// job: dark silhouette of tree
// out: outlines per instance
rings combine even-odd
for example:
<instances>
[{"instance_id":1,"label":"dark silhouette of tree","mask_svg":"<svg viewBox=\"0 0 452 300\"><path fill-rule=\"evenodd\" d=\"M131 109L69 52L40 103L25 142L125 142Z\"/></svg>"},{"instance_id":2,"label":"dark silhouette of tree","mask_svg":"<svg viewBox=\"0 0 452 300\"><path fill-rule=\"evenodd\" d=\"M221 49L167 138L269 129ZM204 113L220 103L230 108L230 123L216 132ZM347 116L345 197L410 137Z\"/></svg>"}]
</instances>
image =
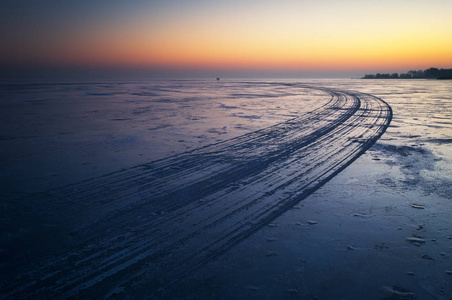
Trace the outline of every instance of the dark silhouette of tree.
<instances>
[{"instance_id":1,"label":"dark silhouette of tree","mask_svg":"<svg viewBox=\"0 0 452 300\"><path fill-rule=\"evenodd\" d=\"M436 78L440 76L440 70L437 68L432 68L434 67L430 68L424 71L424 74L426 78Z\"/></svg>"},{"instance_id":2,"label":"dark silhouette of tree","mask_svg":"<svg viewBox=\"0 0 452 300\"><path fill-rule=\"evenodd\" d=\"M401 75L400 73L400 78L407 79L411 78L411 74L406 73L402 73Z\"/></svg>"}]
</instances>

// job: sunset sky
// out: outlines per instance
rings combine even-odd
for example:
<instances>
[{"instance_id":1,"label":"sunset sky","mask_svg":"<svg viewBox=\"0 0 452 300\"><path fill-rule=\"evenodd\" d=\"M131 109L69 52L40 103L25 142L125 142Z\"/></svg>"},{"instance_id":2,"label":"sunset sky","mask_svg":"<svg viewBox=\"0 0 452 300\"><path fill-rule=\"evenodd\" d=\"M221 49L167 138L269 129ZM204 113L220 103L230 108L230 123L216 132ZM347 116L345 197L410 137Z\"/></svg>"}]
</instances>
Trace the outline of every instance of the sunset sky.
<instances>
[{"instance_id":1,"label":"sunset sky","mask_svg":"<svg viewBox=\"0 0 452 300\"><path fill-rule=\"evenodd\" d=\"M47 0L0 0L0 65L4 70L57 68L62 69L91 69L139 70L149 72L153 77L178 76L184 77L221 75L228 76L312 76L329 77L361 75L367 72L403 72L413 69L425 69L431 67L452 68L452 0L382 0L376 1L354 0L280 0L276 1L234 0L223 1L185 0L156 0L152 1L138 0L79 0L75 1Z\"/></svg>"}]
</instances>

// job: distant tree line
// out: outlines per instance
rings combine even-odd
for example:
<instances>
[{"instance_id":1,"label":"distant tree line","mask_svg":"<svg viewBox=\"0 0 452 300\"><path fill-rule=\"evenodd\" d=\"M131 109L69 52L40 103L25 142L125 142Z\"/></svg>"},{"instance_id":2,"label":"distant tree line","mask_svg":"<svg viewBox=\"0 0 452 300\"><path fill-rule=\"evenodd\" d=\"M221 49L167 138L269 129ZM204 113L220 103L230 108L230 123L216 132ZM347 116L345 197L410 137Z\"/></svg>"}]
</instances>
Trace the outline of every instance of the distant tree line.
<instances>
[{"instance_id":1,"label":"distant tree line","mask_svg":"<svg viewBox=\"0 0 452 300\"><path fill-rule=\"evenodd\" d=\"M393 74L387 73L367 74L361 79L399 79L397 78L404 79L419 79L423 78L432 79L452 79L452 69L440 69L432 67L423 71L421 70L411 70L406 73L401 73L400 75L397 73L391 73Z\"/></svg>"}]
</instances>

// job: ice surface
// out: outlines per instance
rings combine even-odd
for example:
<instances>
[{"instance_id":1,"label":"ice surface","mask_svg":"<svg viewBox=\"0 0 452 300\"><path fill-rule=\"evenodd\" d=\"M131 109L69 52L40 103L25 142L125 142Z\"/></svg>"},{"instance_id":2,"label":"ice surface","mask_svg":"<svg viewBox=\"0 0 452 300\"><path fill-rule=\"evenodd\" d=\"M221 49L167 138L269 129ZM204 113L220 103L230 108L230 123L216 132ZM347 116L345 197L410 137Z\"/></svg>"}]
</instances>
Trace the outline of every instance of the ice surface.
<instances>
[{"instance_id":1,"label":"ice surface","mask_svg":"<svg viewBox=\"0 0 452 300\"><path fill-rule=\"evenodd\" d=\"M318 107L327 99L324 93L271 84L257 87L253 82L231 81L189 81L120 82L55 84L21 84L0 86L0 104L1 124L0 128L1 158L0 162L2 191L16 193L43 191L137 165L221 141L281 122Z\"/></svg>"},{"instance_id":2,"label":"ice surface","mask_svg":"<svg viewBox=\"0 0 452 300\"><path fill-rule=\"evenodd\" d=\"M239 294L258 299L276 299L293 298L289 291L296 289L300 299L400 299L409 297L419 299L452 299L452 290L448 271L452 265L452 222L450 217L452 213L452 155L450 145L452 132L452 87L449 82L430 80L380 80L374 81L352 80L311 80L308 84L367 92L382 98L391 105L394 115L391 125L379 141L359 159L310 197L301 203L298 208L290 211L273 222L274 226L263 229L189 280L185 281L173 295L194 294L206 297L221 295L230 299ZM304 226L310 219L319 223L314 226ZM203 284L203 288L189 289L195 284ZM268 252L279 254L273 257L265 257ZM266 241L269 237L276 238L271 244ZM414 208L413 204L424 208Z\"/></svg>"},{"instance_id":3,"label":"ice surface","mask_svg":"<svg viewBox=\"0 0 452 300\"><path fill-rule=\"evenodd\" d=\"M24 251L27 240L49 245L55 255L74 244L84 235L99 240L103 234L120 232L122 224L133 224L163 218L165 210L148 215L133 215L135 223L125 222L88 235L89 229L71 232L69 239L59 223L44 220L22 213L29 195L48 191L51 195L55 188L74 183L73 194L78 194L77 183L113 172L146 164L260 130L289 120L320 107L330 98L323 88L360 91L380 97L391 105L394 115L391 125L381 139L359 159L310 197L218 258L191 274L169 291L167 296L209 298L219 296L230 299L251 297L272 299L292 297L313 298L375 298L387 296L388 291L399 292L425 299L448 299L452 297L450 285L451 249L452 152L450 146L452 139L452 87L448 81L422 80L278 80L271 81L212 80L124 82L0 85L0 175L2 210L2 241L0 256L7 258L9 274L24 276L17 267L24 258L40 260L33 255L45 255L37 248ZM131 237L142 234L143 228L131 227L128 234L111 236L111 246L102 253L107 261L132 253L146 246L139 243L133 244ZM296 164L304 157L300 155L289 158L294 162L276 174L262 174L279 180L301 171ZM225 189L235 196L250 182L233 183ZM124 288L110 285L109 290L124 296ZM33 226L45 229L33 236L26 232ZM195 176L209 176L218 169L206 169ZM86 259L97 245L93 244L83 249ZM279 199L289 195L277 191L269 196ZM66 263L76 259L68 253L60 258ZM10 250L15 247L24 257L18 257ZM320 89L302 89L299 84ZM117 245L128 245L115 253ZM246 197L252 197L262 191L257 190ZM269 188L273 182L268 182L262 189ZM245 225L251 228L257 224L250 222ZM180 227L186 226L180 216ZM147 252L136 252L145 257ZM107 191L114 186L104 186ZM115 209L108 216L114 216Z\"/></svg>"}]
</instances>

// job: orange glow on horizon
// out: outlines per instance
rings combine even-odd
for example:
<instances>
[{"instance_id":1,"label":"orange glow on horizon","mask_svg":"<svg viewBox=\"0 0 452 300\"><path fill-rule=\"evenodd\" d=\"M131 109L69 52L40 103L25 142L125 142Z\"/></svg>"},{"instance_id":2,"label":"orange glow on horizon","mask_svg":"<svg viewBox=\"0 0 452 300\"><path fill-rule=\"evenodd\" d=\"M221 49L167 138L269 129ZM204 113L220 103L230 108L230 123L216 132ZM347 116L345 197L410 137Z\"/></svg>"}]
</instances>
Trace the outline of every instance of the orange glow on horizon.
<instances>
[{"instance_id":1,"label":"orange glow on horizon","mask_svg":"<svg viewBox=\"0 0 452 300\"><path fill-rule=\"evenodd\" d=\"M96 19L65 31L46 32L39 36L34 35L27 41L12 41L20 46L0 49L0 62L15 62L25 64L43 64L69 66L101 66L170 68L266 70L309 71L372 70L391 69L400 73L415 68L426 68L431 67L452 68L452 38L452 23L447 10L438 5L413 4L409 6L387 0L374 4L358 3L348 0L341 0L327 5L313 1L302 3L291 1L261 5L247 3L239 10L227 5L203 7L200 3L197 9L172 11L158 15L147 15L145 9L132 17L125 18L120 22L114 18L101 21Z\"/></svg>"},{"instance_id":2,"label":"orange glow on horizon","mask_svg":"<svg viewBox=\"0 0 452 300\"><path fill-rule=\"evenodd\" d=\"M60 56L45 57L41 59L67 64L130 66L205 68L246 69L310 70L338 70L342 69L355 70L389 68L405 71L416 66L428 67L432 66L443 67L450 67L452 63L452 42L448 42L437 45L430 43L425 47L417 46L412 43L362 44L352 42L343 44L331 43L305 44L301 43L289 43L276 45L265 43L247 43L243 42L227 44L198 41L160 41L157 45L133 41L116 41L103 41L99 44L81 45L66 48L59 52Z\"/></svg>"}]
</instances>

